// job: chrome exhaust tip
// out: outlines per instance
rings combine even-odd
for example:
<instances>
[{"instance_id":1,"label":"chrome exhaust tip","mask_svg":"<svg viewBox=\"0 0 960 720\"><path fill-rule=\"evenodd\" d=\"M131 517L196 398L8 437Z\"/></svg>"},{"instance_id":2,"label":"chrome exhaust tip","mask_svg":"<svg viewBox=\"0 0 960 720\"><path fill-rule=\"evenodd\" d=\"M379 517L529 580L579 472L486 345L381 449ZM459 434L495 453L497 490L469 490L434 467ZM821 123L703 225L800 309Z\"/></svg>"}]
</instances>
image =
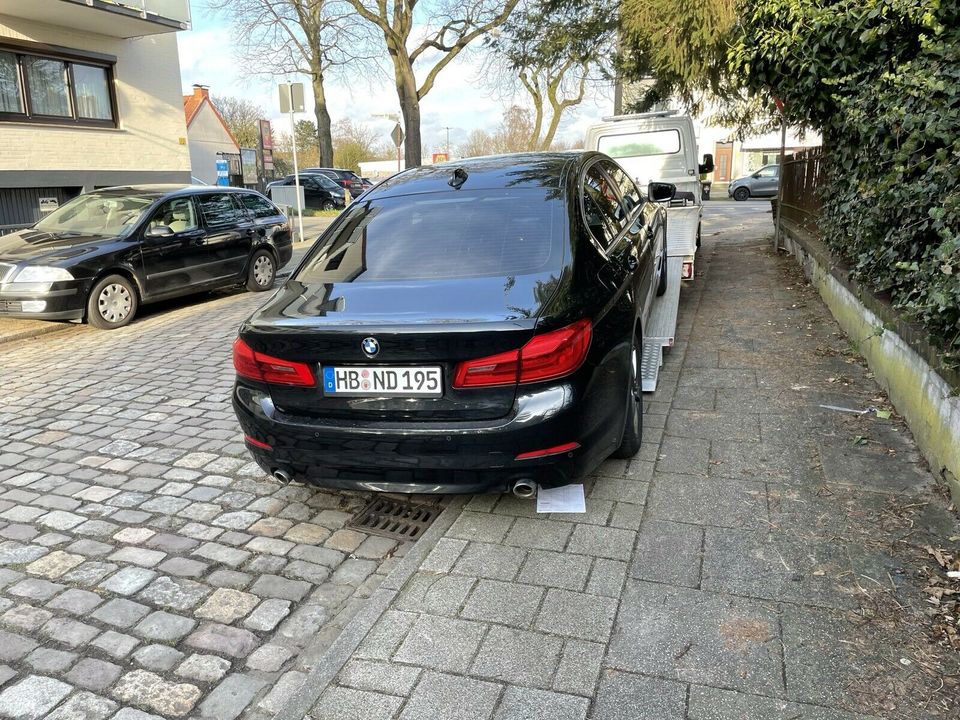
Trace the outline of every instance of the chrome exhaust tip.
<instances>
[{"instance_id":1,"label":"chrome exhaust tip","mask_svg":"<svg viewBox=\"0 0 960 720\"><path fill-rule=\"evenodd\" d=\"M272 471L272 475L276 480L285 485L290 483L292 480L292 476L286 471L280 468L277 468Z\"/></svg>"},{"instance_id":2,"label":"chrome exhaust tip","mask_svg":"<svg viewBox=\"0 0 960 720\"><path fill-rule=\"evenodd\" d=\"M523 479L515 482L512 488L512 491L515 496L522 499L528 499L532 498L537 494L538 486L536 482L529 480Z\"/></svg>"}]
</instances>

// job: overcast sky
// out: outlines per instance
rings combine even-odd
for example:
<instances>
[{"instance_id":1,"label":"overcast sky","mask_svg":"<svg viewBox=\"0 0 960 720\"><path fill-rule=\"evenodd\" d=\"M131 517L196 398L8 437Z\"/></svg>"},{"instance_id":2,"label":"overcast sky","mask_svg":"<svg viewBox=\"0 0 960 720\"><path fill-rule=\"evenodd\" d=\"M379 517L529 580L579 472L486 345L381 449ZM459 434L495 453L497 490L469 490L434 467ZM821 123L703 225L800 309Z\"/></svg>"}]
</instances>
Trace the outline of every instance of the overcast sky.
<instances>
[{"instance_id":1,"label":"overcast sky","mask_svg":"<svg viewBox=\"0 0 960 720\"><path fill-rule=\"evenodd\" d=\"M183 91L190 95L194 83L208 85L212 94L249 98L262 106L274 124L275 133L286 131L290 122L279 113L276 84L285 78L270 80L244 78L235 60L231 32L225 21L208 13L198 2L193 2L193 30L178 33ZM507 99L497 97L479 81L480 69L483 63L482 50L463 54L441 72L434 87L421 103L423 148L425 153L444 150L446 141L446 126L450 126L450 145L456 147L475 128L494 129L500 122ZM395 88L385 79L379 80L358 62L348 82L340 81L327 84L328 109L334 122L345 117L364 122L383 132L384 139L388 140L392 121L371 119L371 114L399 112ZM557 136L580 145L586 127L612 112L612 93L607 89L593 89L579 108L567 111ZM308 109L312 107L309 83L305 82ZM301 117L314 120L314 113L310 112Z\"/></svg>"}]
</instances>

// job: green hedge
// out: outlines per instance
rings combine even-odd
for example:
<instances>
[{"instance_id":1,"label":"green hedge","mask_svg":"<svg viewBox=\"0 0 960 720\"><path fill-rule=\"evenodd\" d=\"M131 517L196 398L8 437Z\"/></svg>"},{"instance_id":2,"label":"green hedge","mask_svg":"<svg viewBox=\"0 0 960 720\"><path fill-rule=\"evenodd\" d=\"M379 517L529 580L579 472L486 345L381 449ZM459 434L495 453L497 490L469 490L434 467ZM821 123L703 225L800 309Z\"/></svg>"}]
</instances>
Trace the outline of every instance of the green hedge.
<instances>
[{"instance_id":1,"label":"green hedge","mask_svg":"<svg viewBox=\"0 0 960 720\"><path fill-rule=\"evenodd\" d=\"M942 349L948 365L960 366L960 2L931 0L744 0L740 6L741 32L730 56L734 71L741 74L756 93L774 94L783 101L788 121L821 130L824 138L825 182L820 191L823 209L819 224L828 247L852 266L855 277L877 291L890 293L894 306L929 329L931 342Z\"/></svg>"}]
</instances>

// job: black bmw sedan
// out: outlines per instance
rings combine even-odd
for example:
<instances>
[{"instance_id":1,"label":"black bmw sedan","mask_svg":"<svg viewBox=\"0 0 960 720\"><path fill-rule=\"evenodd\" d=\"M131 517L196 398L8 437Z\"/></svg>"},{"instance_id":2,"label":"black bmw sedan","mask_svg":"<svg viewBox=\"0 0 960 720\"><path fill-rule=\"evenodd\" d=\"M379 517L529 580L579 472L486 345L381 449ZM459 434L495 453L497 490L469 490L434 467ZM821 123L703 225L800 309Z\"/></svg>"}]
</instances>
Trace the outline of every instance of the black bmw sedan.
<instances>
[{"instance_id":1,"label":"black bmw sedan","mask_svg":"<svg viewBox=\"0 0 960 720\"><path fill-rule=\"evenodd\" d=\"M93 326L105 329L119 328L131 322L140 304L243 283L253 292L271 289L277 271L292 257L292 238L285 216L271 202L256 192L232 188L163 185L106 188L76 197L29 229L0 237L0 316L58 320L86 320Z\"/></svg>"},{"instance_id":2,"label":"black bmw sedan","mask_svg":"<svg viewBox=\"0 0 960 720\"><path fill-rule=\"evenodd\" d=\"M317 241L286 284L242 325L233 349L237 378L232 400L251 454L262 467L282 480L295 479L326 486L400 492L510 491L531 496L538 486L561 486L594 470L607 456L630 457L641 447L642 413L639 368L644 318L665 274L665 209L647 198L613 160L596 152L526 154L481 158L409 170L389 178L353 203ZM669 201L673 185L653 184L648 192Z\"/></svg>"}]
</instances>

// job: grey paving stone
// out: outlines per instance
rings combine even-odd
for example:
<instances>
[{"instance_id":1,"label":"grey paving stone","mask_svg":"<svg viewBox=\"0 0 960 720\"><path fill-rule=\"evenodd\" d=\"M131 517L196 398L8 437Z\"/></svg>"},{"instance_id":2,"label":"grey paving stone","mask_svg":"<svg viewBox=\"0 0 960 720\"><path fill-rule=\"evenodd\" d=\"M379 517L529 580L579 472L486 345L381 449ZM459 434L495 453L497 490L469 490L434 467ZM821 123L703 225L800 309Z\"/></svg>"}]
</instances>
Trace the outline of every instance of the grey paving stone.
<instances>
[{"instance_id":1,"label":"grey paving stone","mask_svg":"<svg viewBox=\"0 0 960 720\"><path fill-rule=\"evenodd\" d=\"M27 598L41 601L48 600L66 588L64 585L54 583L38 578L28 578L17 583L7 589L7 593L14 596Z\"/></svg>"},{"instance_id":2,"label":"grey paving stone","mask_svg":"<svg viewBox=\"0 0 960 720\"><path fill-rule=\"evenodd\" d=\"M585 698L523 687L507 686L494 720L528 720L532 718L550 718L550 720L585 720L590 702Z\"/></svg>"},{"instance_id":3,"label":"grey paving stone","mask_svg":"<svg viewBox=\"0 0 960 720\"><path fill-rule=\"evenodd\" d=\"M541 631L592 641L607 642L617 609L617 601L613 598L606 598L558 589L549 589L533 627Z\"/></svg>"},{"instance_id":4,"label":"grey paving stone","mask_svg":"<svg viewBox=\"0 0 960 720\"><path fill-rule=\"evenodd\" d=\"M193 555L224 564L234 568L238 567L251 556L250 552L214 542L207 542L192 551Z\"/></svg>"},{"instance_id":5,"label":"grey paving stone","mask_svg":"<svg viewBox=\"0 0 960 720\"><path fill-rule=\"evenodd\" d=\"M275 599L267 599L260 603L243 622L244 626L252 630L264 632L272 631L290 612L290 601Z\"/></svg>"},{"instance_id":6,"label":"grey paving stone","mask_svg":"<svg viewBox=\"0 0 960 720\"><path fill-rule=\"evenodd\" d=\"M439 539L420 567L422 572L445 573L450 572L466 545L468 541L443 537Z\"/></svg>"},{"instance_id":7,"label":"grey paving stone","mask_svg":"<svg viewBox=\"0 0 960 720\"><path fill-rule=\"evenodd\" d=\"M783 695L782 662L778 617L775 611L759 602L687 589L630 580L627 584L605 662L609 667L682 681L728 687L775 697Z\"/></svg>"},{"instance_id":8,"label":"grey paving stone","mask_svg":"<svg viewBox=\"0 0 960 720\"><path fill-rule=\"evenodd\" d=\"M140 665L148 669L158 671L166 671L172 669L184 656L184 654L171 647L157 644L153 644L142 647L134 653L133 658Z\"/></svg>"},{"instance_id":9,"label":"grey paving stone","mask_svg":"<svg viewBox=\"0 0 960 720\"><path fill-rule=\"evenodd\" d=\"M599 558L594 561L593 568L585 591L589 594L601 595L618 599L621 593L624 579L626 575L627 563Z\"/></svg>"},{"instance_id":10,"label":"grey paving stone","mask_svg":"<svg viewBox=\"0 0 960 720\"><path fill-rule=\"evenodd\" d=\"M243 589L250 585L253 577L249 574L232 570L216 570L207 578L207 582L214 587L227 587L235 589ZM260 596L264 593L256 593Z\"/></svg>"},{"instance_id":11,"label":"grey paving stone","mask_svg":"<svg viewBox=\"0 0 960 720\"><path fill-rule=\"evenodd\" d=\"M64 671L70 667L79 657L76 653L58 650L51 648L38 647L27 655L24 661L39 673L59 673Z\"/></svg>"},{"instance_id":12,"label":"grey paving stone","mask_svg":"<svg viewBox=\"0 0 960 720\"><path fill-rule=\"evenodd\" d=\"M561 660L554 679L554 689L566 693L571 693L593 697L595 687L600 671L605 648L604 644L568 639L564 644Z\"/></svg>"},{"instance_id":13,"label":"grey paving stone","mask_svg":"<svg viewBox=\"0 0 960 720\"><path fill-rule=\"evenodd\" d=\"M108 601L91 614L93 618L114 626L122 628L127 628L133 625L150 613L151 609L147 606L125 599L114 599Z\"/></svg>"},{"instance_id":14,"label":"grey paving stone","mask_svg":"<svg viewBox=\"0 0 960 720\"><path fill-rule=\"evenodd\" d=\"M355 587L359 585L376 570L377 565L374 561L370 560L348 559L335 570L332 576L332 581L337 584L343 585L347 585Z\"/></svg>"},{"instance_id":15,"label":"grey paving stone","mask_svg":"<svg viewBox=\"0 0 960 720\"><path fill-rule=\"evenodd\" d=\"M166 557L166 553L160 551L137 547L128 546L120 549L108 557L108 560L117 563L128 563L144 567L150 568L156 565Z\"/></svg>"},{"instance_id":16,"label":"grey paving stone","mask_svg":"<svg viewBox=\"0 0 960 720\"><path fill-rule=\"evenodd\" d=\"M447 536L477 542L498 543L504 540L514 518L507 516L486 513L462 512L447 532Z\"/></svg>"},{"instance_id":17,"label":"grey paving stone","mask_svg":"<svg viewBox=\"0 0 960 720\"><path fill-rule=\"evenodd\" d=\"M294 650L283 646L272 644L268 644L260 647L248 656L246 664L249 668L266 672L277 672L294 654Z\"/></svg>"},{"instance_id":18,"label":"grey paving stone","mask_svg":"<svg viewBox=\"0 0 960 720\"><path fill-rule=\"evenodd\" d=\"M41 633L47 637L67 647L74 648L88 643L101 632L97 628L71 619L55 617L49 620L41 629Z\"/></svg>"},{"instance_id":19,"label":"grey paving stone","mask_svg":"<svg viewBox=\"0 0 960 720\"><path fill-rule=\"evenodd\" d=\"M110 700L85 691L81 691L75 694L51 713L46 716L46 720L103 720L113 714L118 707L116 703Z\"/></svg>"},{"instance_id":20,"label":"grey paving stone","mask_svg":"<svg viewBox=\"0 0 960 720\"><path fill-rule=\"evenodd\" d=\"M403 701L401 697L396 697L365 691L341 687L330 687L323 694L311 714L317 720L344 720L351 718L370 720L392 720Z\"/></svg>"},{"instance_id":21,"label":"grey paving stone","mask_svg":"<svg viewBox=\"0 0 960 720\"><path fill-rule=\"evenodd\" d=\"M790 444L781 444L742 442L719 440L712 443L709 470L710 476L740 479L749 479L793 485L817 481L821 478L817 468L819 461L814 443L797 438Z\"/></svg>"},{"instance_id":22,"label":"grey paving stone","mask_svg":"<svg viewBox=\"0 0 960 720\"><path fill-rule=\"evenodd\" d=\"M610 478L601 476L596 478L589 492L588 501L595 500L604 500L642 505L645 503L649 485L645 482L628 478Z\"/></svg>"},{"instance_id":23,"label":"grey paving stone","mask_svg":"<svg viewBox=\"0 0 960 720\"><path fill-rule=\"evenodd\" d=\"M246 657L259 643L256 636L246 630L210 622L202 624L199 629L186 639L186 645L197 650L219 653L237 658Z\"/></svg>"},{"instance_id":24,"label":"grey paving stone","mask_svg":"<svg viewBox=\"0 0 960 720\"><path fill-rule=\"evenodd\" d=\"M484 633L484 626L479 623L421 614L392 658L398 662L414 664L429 668L461 673L466 671Z\"/></svg>"},{"instance_id":25,"label":"grey paving stone","mask_svg":"<svg viewBox=\"0 0 960 720\"><path fill-rule=\"evenodd\" d=\"M338 680L340 685L373 692L399 696L405 696L409 695L421 672L420 668L387 663L355 659L347 663L341 671Z\"/></svg>"},{"instance_id":26,"label":"grey paving stone","mask_svg":"<svg viewBox=\"0 0 960 720\"><path fill-rule=\"evenodd\" d=\"M258 707L262 708L268 712L273 713L279 712L284 705L304 683L307 677L306 673L291 671L282 675L263 699L258 703Z\"/></svg>"},{"instance_id":27,"label":"grey paving stone","mask_svg":"<svg viewBox=\"0 0 960 720\"><path fill-rule=\"evenodd\" d=\"M723 527L739 527L757 529L769 528L766 494L766 489L763 483L752 481L740 481L718 478L701 478L693 476L659 474L655 478L647 505L648 516L653 519Z\"/></svg>"},{"instance_id":28,"label":"grey paving stone","mask_svg":"<svg viewBox=\"0 0 960 720\"><path fill-rule=\"evenodd\" d=\"M151 548L169 553L177 553L186 552L196 547L200 543L196 540L182 535L178 535L166 533L159 533L154 535L145 542L146 546Z\"/></svg>"},{"instance_id":29,"label":"grey paving stone","mask_svg":"<svg viewBox=\"0 0 960 720\"><path fill-rule=\"evenodd\" d=\"M247 674L234 673L228 676L214 688L204 700L199 704L200 716L204 718L211 718L215 720L233 720L240 715L253 699L268 682Z\"/></svg>"},{"instance_id":30,"label":"grey paving stone","mask_svg":"<svg viewBox=\"0 0 960 720\"><path fill-rule=\"evenodd\" d=\"M594 720L684 720L686 686L680 683L625 673L614 673L601 679L599 690L591 715Z\"/></svg>"},{"instance_id":31,"label":"grey paving stone","mask_svg":"<svg viewBox=\"0 0 960 720\"><path fill-rule=\"evenodd\" d=\"M61 550L56 550L28 564L25 569L29 574L42 576L51 579L56 579L83 562L85 558L80 555L68 553Z\"/></svg>"},{"instance_id":32,"label":"grey paving stone","mask_svg":"<svg viewBox=\"0 0 960 720\"><path fill-rule=\"evenodd\" d=\"M131 636L113 631L106 631L91 642L91 645L100 649L115 659L121 659L126 657L135 646L139 644L139 640Z\"/></svg>"},{"instance_id":33,"label":"grey paving stone","mask_svg":"<svg viewBox=\"0 0 960 720\"><path fill-rule=\"evenodd\" d=\"M693 685L690 687L687 720L871 720L865 716L852 714L844 711L820 706L804 705L767 697Z\"/></svg>"},{"instance_id":34,"label":"grey paving stone","mask_svg":"<svg viewBox=\"0 0 960 720\"><path fill-rule=\"evenodd\" d=\"M329 609L319 604L306 604L301 606L288 617L280 626L278 631L280 636L288 639L301 646L306 645L315 633L330 619L331 613Z\"/></svg>"},{"instance_id":35,"label":"grey paving stone","mask_svg":"<svg viewBox=\"0 0 960 720\"><path fill-rule=\"evenodd\" d=\"M454 572L470 576L504 580L514 580L527 553L524 549L479 542L471 542L466 547L455 565Z\"/></svg>"},{"instance_id":36,"label":"grey paving stone","mask_svg":"<svg viewBox=\"0 0 960 720\"><path fill-rule=\"evenodd\" d=\"M515 685L545 688L550 688L560 660L562 640L554 636L494 626L490 628L471 667L470 674Z\"/></svg>"},{"instance_id":37,"label":"grey paving stone","mask_svg":"<svg viewBox=\"0 0 960 720\"><path fill-rule=\"evenodd\" d=\"M502 688L498 684L432 672L425 672L408 701L399 719L404 720L421 720L426 717L435 720L488 720L492 715Z\"/></svg>"},{"instance_id":38,"label":"grey paving stone","mask_svg":"<svg viewBox=\"0 0 960 720\"><path fill-rule=\"evenodd\" d=\"M632 556L635 533L629 530L580 524L575 527L567 547L568 552L598 557L622 560L629 560Z\"/></svg>"},{"instance_id":39,"label":"grey paving stone","mask_svg":"<svg viewBox=\"0 0 960 720\"><path fill-rule=\"evenodd\" d=\"M137 635L146 639L162 642L177 642L194 628L196 621L185 617L161 611L155 611L138 623L132 632Z\"/></svg>"},{"instance_id":40,"label":"grey paving stone","mask_svg":"<svg viewBox=\"0 0 960 720\"><path fill-rule=\"evenodd\" d=\"M114 683L121 673L121 667L115 664L92 658L81 658L65 676L66 680L75 685L94 691L102 691Z\"/></svg>"},{"instance_id":41,"label":"grey paving stone","mask_svg":"<svg viewBox=\"0 0 960 720\"><path fill-rule=\"evenodd\" d=\"M31 675L14 684L7 687L0 693L0 708L5 716L19 720L38 720L51 710L71 692L72 688L67 684L51 678L41 676Z\"/></svg>"},{"instance_id":42,"label":"grey paving stone","mask_svg":"<svg viewBox=\"0 0 960 720\"><path fill-rule=\"evenodd\" d=\"M13 628L17 628L28 631L34 631L38 629L49 620L53 616L52 612L43 609L24 604L11 607L0 617L0 621L4 625Z\"/></svg>"},{"instance_id":43,"label":"grey paving stone","mask_svg":"<svg viewBox=\"0 0 960 720\"><path fill-rule=\"evenodd\" d=\"M535 618L545 591L542 587L490 580L479 580L460 614L464 618L489 622L496 622L521 628L529 628Z\"/></svg>"},{"instance_id":44,"label":"grey paving stone","mask_svg":"<svg viewBox=\"0 0 960 720\"><path fill-rule=\"evenodd\" d=\"M111 563L106 563L98 561L93 561L82 564L68 573L64 575L62 579L66 582L87 587L93 586L100 582L106 576L118 569L118 566Z\"/></svg>"},{"instance_id":45,"label":"grey paving stone","mask_svg":"<svg viewBox=\"0 0 960 720\"><path fill-rule=\"evenodd\" d=\"M400 643L414 624L417 618L415 613L387 609L361 643L354 655L359 658L389 660L392 656Z\"/></svg>"},{"instance_id":46,"label":"grey paving stone","mask_svg":"<svg viewBox=\"0 0 960 720\"><path fill-rule=\"evenodd\" d=\"M215 621L220 623L229 624L248 614L259 602L259 598L254 595L240 591L226 588L218 588L211 594L201 606L196 609L194 613L196 617Z\"/></svg>"},{"instance_id":47,"label":"grey paving stone","mask_svg":"<svg viewBox=\"0 0 960 720\"><path fill-rule=\"evenodd\" d=\"M179 717L186 715L191 711L201 696L201 691L196 686L186 683L172 683L149 671L138 669L124 675L116 684L112 691L112 695L124 704L135 705L153 710L164 715Z\"/></svg>"},{"instance_id":48,"label":"grey paving stone","mask_svg":"<svg viewBox=\"0 0 960 720\"><path fill-rule=\"evenodd\" d=\"M456 616L477 579L464 576L441 575L430 573L417 573L409 580L397 599L396 609L440 615Z\"/></svg>"},{"instance_id":49,"label":"grey paving stone","mask_svg":"<svg viewBox=\"0 0 960 720\"><path fill-rule=\"evenodd\" d=\"M88 613L103 602L103 598L95 593L75 588L71 588L46 604L48 608L61 609L76 615L82 615Z\"/></svg>"},{"instance_id":50,"label":"grey paving stone","mask_svg":"<svg viewBox=\"0 0 960 720\"><path fill-rule=\"evenodd\" d=\"M120 570L99 584L100 588L119 595L128 596L138 592L157 576L156 572L148 569L136 567L127 567Z\"/></svg>"},{"instance_id":51,"label":"grey paving stone","mask_svg":"<svg viewBox=\"0 0 960 720\"><path fill-rule=\"evenodd\" d=\"M584 589L593 562L586 556L535 550L530 552L517 578L520 582L551 587L555 587L578 591Z\"/></svg>"},{"instance_id":52,"label":"grey paving stone","mask_svg":"<svg viewBox=\"0 0 960 720\"><path fill-rule=\"evenodd\" d=\"M257 579L249 591L258 596L288 600L296 602L301 600L312 589L310 583L298 580L293 580L273 575L264 575Z\"/></svg>"},{"instance_id":53,"label":"grey paving stone","mask_svg":"<svg viewBox=\"0 0 960 720\"><path fill-rule=\"evenodd\" d=\"M644 522L638 535L636 552L630 570L630 576L634 578L690 587L698 587L702 562L703 528L691 525L650 519Z\"/></svg>"},{"instance_id":54,"label":"grey paving stone","mask_svg":"<svg viewBox=\"0 0 960 720\"><path fill-rule=\"evenodd\" d=\"M335 568L348 556L343 552L326 547L319 547L301 544L294 547L289 553L289 557L293 559L302 560L315 564L322 565L329 568Z\"/></svg>"},{"instance_id":55,"label":"grey paving stone","mask_svg":"<svg viewBox=\"0 0 960 720\"><path fill-rule=\"evenodd\" d=\"M173 557L164 561L157 566L157 570L161 572L180 577L195 578L201 577L210 566L206 563L181 557Z\"/></svg>"},{"instance_id":56,"label":"grey paving stone","mask_svg":"<svg viewBox=\"0 0 960 720\"><path fill-rule=\"evenodd\" d=\"M376 536L368 536L356 549L353 553L354 556L359 558L379 560L384 558L390 554L397 546L398 542L389 538Z\"/></svg>"},{"instance_id":57,"label":"grey paving stone","mask_svg":"<svg viewBox=\"0 0 960 720\"><path fill-rule=\"evenodd\" d=\"M529 548L559 551L563 550L573 529L573 524L537 518L521 518L516 519L505 540L506 544Z\"/></svg>"},{"instance_id":58,"label":"grey paving stone","mask_svg":"<svg viewBox=\"0 0 960 720\"><path fill-rule=\"evenodd\" d=\"M688 437L676 437L666 434L661 442L656 464L656 468L660 473L679 474L688 474L706 476L710 471L711 440Z\"/></svg>"},{"instance_id":59,"label":"grey paving stone","mask_svg":"<svg viewBox=\"0 0 960 720\"><path fill-rule=\"evenodd\" d=\"M228 660L213 655L192 654L176 669L175 674L188 680L210 683L218 681L229 671L231 664Z\"/></svg>"}]
</instances>

